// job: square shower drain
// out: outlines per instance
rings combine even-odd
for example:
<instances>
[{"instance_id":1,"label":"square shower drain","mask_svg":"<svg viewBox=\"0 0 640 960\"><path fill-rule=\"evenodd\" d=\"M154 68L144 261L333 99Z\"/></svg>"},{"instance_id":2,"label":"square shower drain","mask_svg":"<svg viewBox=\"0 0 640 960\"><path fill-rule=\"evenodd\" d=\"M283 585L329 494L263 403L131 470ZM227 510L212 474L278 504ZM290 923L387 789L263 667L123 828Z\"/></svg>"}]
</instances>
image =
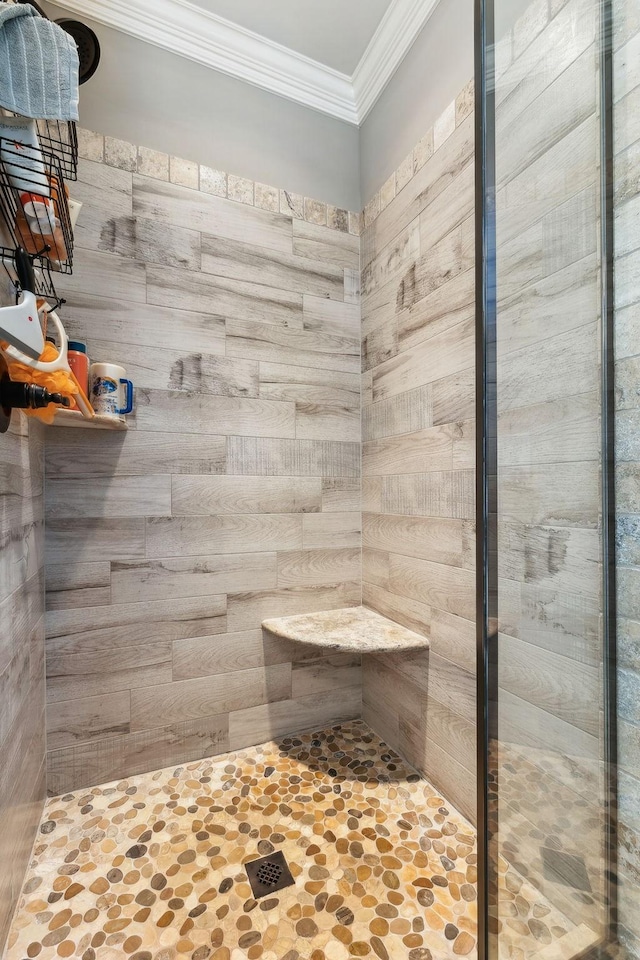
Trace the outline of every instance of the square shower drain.
<instances>
[{"instance_id":1,"label":"square shower drain","mask_svg":"<svg viewBox=\"0 0 640 960\"><path fill-rule=\"evenodd\" d=\"M246 869L253 893L256 900L267 895L272 894L294 884L294 880L283 853L279 850L269 855L245 864Z\"/></svg>"}]
</instances>

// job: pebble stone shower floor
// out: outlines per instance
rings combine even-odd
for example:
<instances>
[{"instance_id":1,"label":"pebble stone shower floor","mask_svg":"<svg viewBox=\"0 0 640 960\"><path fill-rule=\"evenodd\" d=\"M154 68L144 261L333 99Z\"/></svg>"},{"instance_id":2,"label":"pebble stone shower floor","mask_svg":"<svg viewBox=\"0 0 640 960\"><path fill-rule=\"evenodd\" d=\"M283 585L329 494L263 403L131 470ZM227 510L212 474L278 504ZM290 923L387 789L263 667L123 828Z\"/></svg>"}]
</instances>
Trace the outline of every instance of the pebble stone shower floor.
<instances>
[{"instance_id":1,"label":"pebble stone shower floor","mask_svg":"<svg viewBox=\"0 0 640 960\"><path fill-rule=\"evenodd\" d=\"M77 958L85 960L339 960L366 956L389 960L439 960L476 954L476 871L475 830L443 798L360 720L314 734L307 734L69 794L48 800L8 941L6 960ZM255 901L243 865L276 850L284 852L296 884ZM535 920L540 947L567 934L562 918L514 876L511 884ZM516 931L505 924L503 955L523 960ZM519 908L518 922L527 924L527 912Z\"/></svg>"}]
</instances>

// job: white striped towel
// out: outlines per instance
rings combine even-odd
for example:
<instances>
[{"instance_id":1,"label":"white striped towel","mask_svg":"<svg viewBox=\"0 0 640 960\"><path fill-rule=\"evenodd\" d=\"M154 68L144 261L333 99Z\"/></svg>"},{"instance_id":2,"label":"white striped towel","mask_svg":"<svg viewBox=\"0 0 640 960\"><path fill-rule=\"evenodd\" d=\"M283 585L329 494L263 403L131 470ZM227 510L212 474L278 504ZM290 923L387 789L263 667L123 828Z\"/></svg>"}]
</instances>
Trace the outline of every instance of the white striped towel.
<instances>
[{"instance_id":1,"label":"white striped towel","mask_svg":"<svg viewBox=\"0 0 640 960\"><path fill-rule=\"evenodd\" d=\"M78 81L79 67L77 47L72 37L56 24L40 15L31 5L0 2L0 106L26 117L37 119L77 120L79 93Z\"/></svg>"}]
</instances>

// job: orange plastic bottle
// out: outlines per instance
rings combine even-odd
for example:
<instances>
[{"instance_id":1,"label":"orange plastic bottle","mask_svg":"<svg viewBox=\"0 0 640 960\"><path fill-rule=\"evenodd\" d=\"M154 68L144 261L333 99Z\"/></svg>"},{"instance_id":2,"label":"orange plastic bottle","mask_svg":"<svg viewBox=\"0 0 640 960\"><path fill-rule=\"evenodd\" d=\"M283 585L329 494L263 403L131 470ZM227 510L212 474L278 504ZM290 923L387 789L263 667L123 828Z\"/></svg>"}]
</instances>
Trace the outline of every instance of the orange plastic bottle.
<instances>
[{"instance_id":1,"label":"orange plastic bottle","mask_svg":"<svg viewBox=\"0 0 640 960\"><path fill-rule=\"evenodd\" d=\"M88 395L89 359L87 353L87 348L85 343L78 341L72 341L70 340L68 344L68 353L67 355L69 366L85 394ZM71 406L77 410L77 406L74 401Z\"/></svg>"}]
</instances>

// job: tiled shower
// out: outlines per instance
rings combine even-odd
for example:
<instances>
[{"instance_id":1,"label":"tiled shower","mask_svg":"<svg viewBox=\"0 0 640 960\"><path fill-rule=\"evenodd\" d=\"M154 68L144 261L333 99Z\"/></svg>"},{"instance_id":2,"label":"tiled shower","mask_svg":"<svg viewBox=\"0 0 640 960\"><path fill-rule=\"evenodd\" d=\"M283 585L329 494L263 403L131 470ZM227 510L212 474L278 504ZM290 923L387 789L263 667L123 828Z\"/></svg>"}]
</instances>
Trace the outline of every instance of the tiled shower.
<instances>
[{"instance_id":1,"label":"tiled shower","mask_svg":"<svg viewBox=\"0 0 640 960\"><path fill-rule=\"evenodd\" d=\"M68 335L125 368L136 386L136 406L123 431L47 425L15 413L2 444L0 583L0 937L9 960L79 956L83 960L350 960L438 960L463 956L517 960L640 955L640 664L638 658L637 306L640 10L635 0L538 0L516 6L495 0L495 82L484 85L478 45L476 70L360 211L310 197L80 126L74 199L80 202L73 274L54 278ZM490 101L495 160L495 395L483 398L479 364L481 264L478 117ZM602 370L614 365L617 662L603 620L607 582ZM611 136L614 358L603 348L605 264L601 71L612 69ZM496 660L489 658L489 750L481 758L483 709L479 558L493 516L495 537L484 557L497 573ZM362 607L383 617L388 642L363 653L347 634ZM495 513L482 514L478 437L493 398L496 420L486 448ZM332 642L305 641L318 612L332 625ZM609 68L599 34L608 11L614 15ZM263 858L268 882L257 888L249 865ZM615 895L616 943L608 936Z\"/></svg>"}]
</instances>

